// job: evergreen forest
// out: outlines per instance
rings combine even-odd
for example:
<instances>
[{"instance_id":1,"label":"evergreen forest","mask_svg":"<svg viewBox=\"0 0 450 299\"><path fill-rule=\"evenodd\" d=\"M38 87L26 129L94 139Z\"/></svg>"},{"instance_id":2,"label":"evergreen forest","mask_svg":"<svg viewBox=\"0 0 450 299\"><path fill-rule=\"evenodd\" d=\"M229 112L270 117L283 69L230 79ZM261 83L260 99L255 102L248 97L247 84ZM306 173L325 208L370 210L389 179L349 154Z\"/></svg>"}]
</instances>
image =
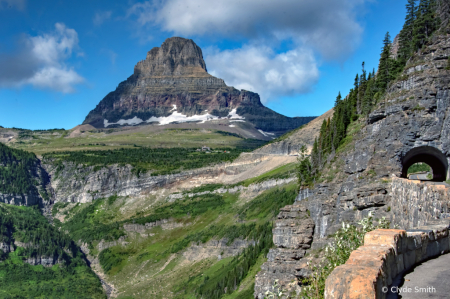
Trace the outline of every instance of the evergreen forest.
<instances>
[{"instance_id":1,"label":"evergreen forest","mask_svg":"<svg viewBox=\"0 0 450 299\"><path fill-rule=\"evenodd\" d=\"M11 148L0 142L0 193L13 195L30 194L37 195L39 189L43 197L47 198L45 187L47 180L46 176L40 172L38 160L34 154L26 151Z\"/></svg>"},{"instance_id":2,"label":"evergreen forest","mask_svg":"<svg viewBox=\"0 0 450 299\"><path fill-rule=\"evenodd\" d=\"M213 165L224 162L230 162L237 158L243 152L250 151L250 148L225 148L211 149L211 152L202 151L198 151L194 148L151 148L141 147L141 148L89 151L72 151L47 153L43 155L44 161L52 160L51 163L57 166L57 172L64 168L63 162L71 162L88 166L96 166L93 170L97 170L105 166L115 164L125 165L126 164L133 166L133 171L139 175L140 173L150 171L153 176L178 173L183 170L193 169Z\"/></svg>"}]
</instances>

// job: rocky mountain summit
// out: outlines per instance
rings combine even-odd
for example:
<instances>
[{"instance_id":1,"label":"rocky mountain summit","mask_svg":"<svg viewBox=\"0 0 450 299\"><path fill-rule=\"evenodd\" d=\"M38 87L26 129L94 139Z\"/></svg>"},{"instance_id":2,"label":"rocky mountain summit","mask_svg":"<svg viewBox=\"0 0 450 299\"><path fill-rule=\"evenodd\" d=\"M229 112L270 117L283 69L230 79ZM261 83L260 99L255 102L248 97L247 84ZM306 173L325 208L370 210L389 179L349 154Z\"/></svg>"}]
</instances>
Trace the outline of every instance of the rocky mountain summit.
<instances>
[{"instance_id":1,"label":"rocky mountain summit","mask_svg":"<svg viewBox=\"0 0 450 299\"><path fill-rule=\"evenodd\" d=\"M292 118L281 115L264 106L261 102L258 94L244 90L240 91L225 84L224 80L208 74L201 50L192 40L178 37L173 37L167 39L160 47L156 47L149 51L145 60L139 61L134 68L134 73L125 81L121 82L115 91L109 93L87 116L83 124L90 124L98 128L112 127L125 125L152 124L164 125L171 123L203 123L213 121L223 122L232 127L238 125L249 124L257 134L259 129L262 137L271 137L296 128L312 120L315 117L296 117Z\"/></svg>"}]
</instances>

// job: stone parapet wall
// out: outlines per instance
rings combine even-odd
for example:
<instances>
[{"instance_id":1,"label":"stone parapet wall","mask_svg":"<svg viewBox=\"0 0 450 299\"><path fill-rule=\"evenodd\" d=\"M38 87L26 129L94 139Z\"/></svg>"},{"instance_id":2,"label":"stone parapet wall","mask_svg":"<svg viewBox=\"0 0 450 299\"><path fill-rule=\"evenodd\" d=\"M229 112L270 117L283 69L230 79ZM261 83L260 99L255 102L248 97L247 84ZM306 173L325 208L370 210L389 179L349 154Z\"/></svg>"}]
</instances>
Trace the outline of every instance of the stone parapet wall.
<instances>
[{"instance_id":1,"label":"stone parapet wall","mask_svg":"<svg viewBox=\"0 0 450 299\"><path fill-rule=\"evenodd\" d=\"M438 184L431 182L423 182L416 180L411 180L393 177L392 180L389 205L393 213L391 220L392 223L406 229L422 226L434 219L446 218L450 217L450 187L445 183Z\"/></svg>"},{"instance_id":2,"label":"stone parapet wall","mask_svg":"<svg viewBox=\"0 0 450 299\"><path fill-rule=\"evenodd\" d=\"M364 245L353 251L345 264L335 268L325 282L325 299L343 298L356 299L378 298L385 299L388 288L398 274L402 274L422 262L442 254L449 252L450 244L449 230L450 220L440 220L438 221L430 221L428 225L409 230L385 229L378 229L365 234Z\"/></svg>"}]
</instances>

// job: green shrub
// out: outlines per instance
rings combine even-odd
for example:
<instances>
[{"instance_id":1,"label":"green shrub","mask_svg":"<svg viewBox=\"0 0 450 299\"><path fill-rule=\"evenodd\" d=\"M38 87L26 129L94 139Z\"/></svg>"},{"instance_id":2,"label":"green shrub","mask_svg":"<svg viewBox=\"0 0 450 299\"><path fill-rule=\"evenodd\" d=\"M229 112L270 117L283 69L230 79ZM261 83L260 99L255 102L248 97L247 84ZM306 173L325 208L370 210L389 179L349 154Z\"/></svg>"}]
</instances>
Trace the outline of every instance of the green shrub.
<instances>
[{"instance_id":1,"label":"green shrub","mask_svg":"<svg viewBox=\"0 0 450 299\"><path fill-rule=\"evenodd\" d=\"M66 202L58 202L54 204L52 210L52 216L55 216L61 208L62 209L64 208L70 203Z\"/></svg>"},{"instance_id":2,"label":"green shrub","mask_svg":"<svg viewBox=\"0 0 450 299\"><path fill-rule=\"evenodd\" d=\"M431 171L431 167L425 163L416 163L414 164L408 168L407 173L407 174L419 172L427 172Z\"/></svg>"},{"instance_id":3,"label":"green shrub","mask_svg":"<svg viewBox=\"0 0 450 299\"><path fill-rule=\"evenodd\" d=\"M274 217L279 213L279 209L287 205L293 204L297 195L296 191L293 189L289 190L278 188L264 193L258 196L253 200L245 204L238 212L239 217L242 219L248 219Z\"/></svg>"},{"instance_id":4,"label":"green shrub","mask_svg":"<svg viewBox=\"0 0 450 299\"><path fill-rule=\"evenodd\" d=\"M214 276L208 276L203 279L203 281L196 290L199 298L219 298L224 294L230 294L238 288L240 283L247 275L250 269L257 261L260 255L266 256L269 250L273 246L272 237L272 226L270 222L266 222L266 223L256 228L251 239L257 241L255 245L252 245L245 249L242 254L233 258L230 262L214 273Z\"/></svg>"},{"instance_id":5,"label":"green shrub","mask_svg":"<svg viewBox=\"0 0 450 299\"><path fill-rule=\"evenodd\" d=\"M114 195L109 197L107 201L110 206L114 204L114 203L117 199L118 198L117 194Z\"/></svg>"},{"instance_id":6,"label":"green shrub","mask_svg":"<svg viewBox=\"0 0 450 299\"><path fill-rule=\"evenodd\" d=\"M114 249L108 248L103 250L102 250L99 255L99 262L101 266L105 273L109 274L112 268L115 267L119 266L127 257L127 255L126 255L121 252L116 252L112 250Z\"/></svg>"},{"instance_id":7,"label":"green shrub","mask_svg":"<svg viewBox=\"0 0 450 299\"><path fill-rule=\"evenodd\" d=\"M389 223L384 217L374 226L372 215L368 215L370 216L361 220L358 226L342 223L342 228L337 231L334 236L335 241L330 245L326 247L323 259L318 265L314 265L308 264L312 272L311 278L305 279L303 281L304 286L302 289L302 294L303 298L313 298L315 299L324 298L325 280L336 267L345 263L348 259L352 251L363 245L364 235L368 232L380 228L389 228Z\"/></svg>"},{"instance_id":8,"label":"green shrub","mask_svg":"<svg viewBox=\"0 0 450 299\"><path fill-rule=\"evenodd\" d=\"M96 216L96 212L105 200L99 199L76 212L68 221L60 224L63 230L68 230L71 237L75 240L81 240L87 243L91 243L96 240L100 240L111 241L115 240L125 235L120 222L104 223Z\"/></svg>"},{"instance_id":9,"label":"green shrub","mask_svg":"<svg viewBox=\"0 0 450 299\"><path fill-rule=\"evenodd\" d=\"M225 202L222 196L217 194L205 194L194 198L190 201L184 202L180 201L167 205L155 209L155 211L151 215L132 219L133 223L142 224L153 222L160 220L165 219L187 215L194 217L198 215L202 214L210 210L218 209L224 206Z\"/></svg>"},{"instance_id":10,"label":"green shrub","mask_svg":"<svg viewBox=\"0 0 450 299\"><path fill-rule=\"evenodd\" d=\"M48 198L45 188L47 181L45 176L39 173L38 160L34 154L21 150L11 148L1 143L0 144L0 193L9 194L31 194L38 195L38 187L46 198Z\"/></svg>"}]
</instances>

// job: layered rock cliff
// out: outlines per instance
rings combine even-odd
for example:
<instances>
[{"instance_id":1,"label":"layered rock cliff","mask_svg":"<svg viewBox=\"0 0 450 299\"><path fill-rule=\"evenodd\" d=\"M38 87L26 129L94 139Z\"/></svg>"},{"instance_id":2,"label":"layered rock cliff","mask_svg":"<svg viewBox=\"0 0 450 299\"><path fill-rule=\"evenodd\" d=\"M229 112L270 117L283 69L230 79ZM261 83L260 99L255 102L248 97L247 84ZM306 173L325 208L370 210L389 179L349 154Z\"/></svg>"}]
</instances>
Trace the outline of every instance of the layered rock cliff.
<instances>
[{"instance_id":1,"label":"layered rock cliff","mask_svg":"<svg viewBox=\"0 0 450 299\"><path fill-rule=\"evenodd\" d=\"M175 186L188 182L191 187L193 183L199 185L209 181L216 182L219 177L233 176L253 168L265 159L258 158L254 159L244 159L231 163L225 163L214 166L188 170L175 174L152 176L151 172L138 175L133 171L133 167L129 165L122 166L118 165L112 165L101 168L97 170L94 166L86 166L69 162L62 162L61 168L54 164L52 160L45 160L44 166L51 178L51 184L54 195L55 202L80 202L82 203L91 202L96 199L108 197L116 194L120 196L139 196L157 193L162 188L169 189ZM242 191L243 188L235 187L233 191ZM274 187L269 184L267 188ZM258 187L264 189L263 185Z\"/></svg>"},{"instance_id":2,"label":"layered rock cliff","mask_svg":"<svg viewBox=\"0 0 450 299\"><path fill-rule=\"evenodd\" d=\"M261 102L258 94L248 91L235 89L226 85L224 81L208 74L201 50L192 40L178 37L173 37L166 40L160 47L156 47L149 51L146 58L136 64L133 75L119 85L116 90L108 94L87 116L83 124L90 124L98 128L125 125L135 125L144 123L153 124L162 124L186 122L204 122L214 120L232 120L249 123L259 130L280 133L294 129L310 121L314 117L301 117L289 118L275 112L264 106Z\"/></svg>"}]
</instances>

